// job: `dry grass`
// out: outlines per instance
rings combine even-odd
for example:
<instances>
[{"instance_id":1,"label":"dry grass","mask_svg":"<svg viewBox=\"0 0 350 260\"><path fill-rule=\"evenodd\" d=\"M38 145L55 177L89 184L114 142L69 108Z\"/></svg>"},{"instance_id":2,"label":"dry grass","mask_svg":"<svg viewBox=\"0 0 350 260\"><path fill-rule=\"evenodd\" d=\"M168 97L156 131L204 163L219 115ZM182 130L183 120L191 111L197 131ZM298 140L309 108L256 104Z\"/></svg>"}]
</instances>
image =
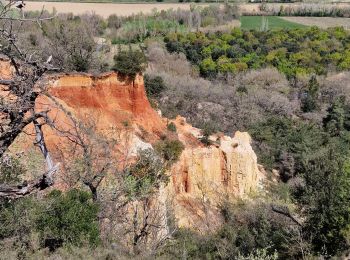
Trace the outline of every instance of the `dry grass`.
<instances>
[{"instance_id":1,"label":"dry grass","mask_svg":"<svg viewBox=\"0 0 350 260\"><path fill-rule=\"evenodd\" d=\"M26 11L35 11L40 10L43 8L51 12L54 8L58 13L72 13L77 15L89 12L93 12L101 16L106 18L112 14L114 14L122 16L126 16L139 13L141 12L146 13L151 13L153 9L161 10L176 9L181 8L179 9L190 10L190 6L194 3L159 3L137 4L124 4L102 3L82 3L60 2L26 2ZM198 4L204 6L208 6L208 4Z\"/></svg>"},{"instance_id":2,"label":"dry grass","mask_svg":"<svg viewBox=\"0 0 350 260\"><path fill-rule=\"evenodd\" d=\"M252 14L256 13L260 13L260 8L261 4L259 3L251 3L249 4L240 4L240 10L244 13L248 13ZM297 7L303 5L303 3L267 3L266 5L270 10L270 8L279 10L279 9L281 6L286 7ZM345 8L350 6L350 3L335 3L333 4L325 2L321 2L323 3L318 3L324 7L334 7Z\"/></svg>"},{"instance_id":3,"label":"dry grass","mask_svg":"<svg viewBox=\"0 0 350 260\"><path fill-rule=\"evenodd\" d=\"M241 23L240 21L235 19L230 22L225 23L227 24L215 26L203 27L199 28L199 30L205 33L213 32L211 33L213 33L217 31L226 32L230 32L233 28L237 27L241 27Z\"/></svg>"},{"instance_id":4,"label":"dry grass","mask_svg":"<svg viewBox=\"0 0 350 260\"><path fill-rule=\"evenodd\" d=\"M350 29L350 18L343 18L323 17L280 17L283 19L288 21L297 23L302 24L308 26L317 26L321 28L327 28L339 26L342 26L347 29Z\"/></svg>"}]
</instances>

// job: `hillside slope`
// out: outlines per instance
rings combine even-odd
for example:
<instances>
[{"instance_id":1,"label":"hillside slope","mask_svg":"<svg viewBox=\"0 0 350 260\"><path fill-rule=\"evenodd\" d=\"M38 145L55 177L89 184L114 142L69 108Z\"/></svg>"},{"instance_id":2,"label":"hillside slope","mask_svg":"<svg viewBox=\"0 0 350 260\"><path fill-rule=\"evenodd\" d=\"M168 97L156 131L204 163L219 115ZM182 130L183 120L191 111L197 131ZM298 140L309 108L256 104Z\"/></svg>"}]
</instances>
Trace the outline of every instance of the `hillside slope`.
<instances>
[{"instance_id":1,"label":"hillside slope","mask_svg":"<svg viewBox=\"0 0 350 260\"><path fill-rule=\"evenodd\" d=\"M170 180L167 186L162 188L156 199L163 204L163 211L170 205L173 210L177 223L181 226L192 227L198 230L211 229L220 223L218 205L221 198L229 198L233 199L245 196L258 190L264 175L259 169L256 156L250 144L250 137L248 133L236 132L233 138L219 134L211 135L212 145L206 146L199 141L201 131L187 124L184 118L179 117L171 121L165 118L161 118L151 107L146 96L142 76L137 76L134 82L125 81L115 73L108 73L97 76L86 74L56 75L50 76L46 95L42 95L36 102L37 110L50 110L49 115L55 126L54 129L46 125L43 129L48 147L55 161L62 164L61 171L56 177L56 187L64 189L68 187L64 181L65 177L64 171L66 162L74 159L67 151L72 148L72 144L64 133L75 130L73 122L78 121L93 124L97 132L101 133L106 138L111 140L118 139L118 143L115 147L115 156L123 155L126 160L132 160L137 154L137 150L149 148L170 132L166 128L168 122L173 122L176 126L178 132L171 137L179 140L186 146L179 159L169 170ZM19 136L11 148L11 152L25 154L33 150L32 126L28 126L23 134Z\"/></svg>"}]
</instances>

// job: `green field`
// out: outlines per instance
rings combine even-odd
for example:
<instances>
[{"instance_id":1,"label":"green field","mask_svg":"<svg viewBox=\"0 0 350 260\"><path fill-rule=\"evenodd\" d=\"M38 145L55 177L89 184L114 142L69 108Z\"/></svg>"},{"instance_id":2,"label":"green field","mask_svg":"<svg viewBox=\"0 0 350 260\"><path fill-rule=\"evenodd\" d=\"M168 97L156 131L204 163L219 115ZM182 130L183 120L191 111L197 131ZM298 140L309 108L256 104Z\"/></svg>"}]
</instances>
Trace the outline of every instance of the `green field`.
<instances>
[{"instance_id":1,"label":"green field","mask_svg":"<svg viewBox=\"0 0 350 260\"><path fill-rule=\"evenodd\" d=\"M288 28L286 29L302 28L307 27L304 25L292 22L290 22L275 16L266 16L267 23L267 28L270 29L281 29ZM241 28L247 30L249 30L253 29L258 30L262 29L263 20L263 16L242 16L240 20L241 22Z\"/></svg>"}]
</instances>

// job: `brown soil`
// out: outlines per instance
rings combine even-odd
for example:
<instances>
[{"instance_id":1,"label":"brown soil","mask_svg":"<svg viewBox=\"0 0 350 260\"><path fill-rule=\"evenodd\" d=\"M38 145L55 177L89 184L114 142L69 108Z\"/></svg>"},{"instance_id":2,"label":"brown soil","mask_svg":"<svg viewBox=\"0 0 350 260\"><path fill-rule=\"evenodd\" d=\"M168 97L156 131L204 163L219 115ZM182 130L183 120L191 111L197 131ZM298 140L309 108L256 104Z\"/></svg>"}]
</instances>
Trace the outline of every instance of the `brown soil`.
<instances>
[{"instance_id":1,"label":"brown soil","mask_svg":"<svg viewBox=\"0 0 350 260\"><path fill-rule=\"evenodd\" d=\"M281 17L281 18L291 22L295 22L301 24L309 26L317 26L321 28L327 28L339 26L342 26L347 29L350 29L350 18L343 18L323 17Z\"/></svg>"}]
</instances>

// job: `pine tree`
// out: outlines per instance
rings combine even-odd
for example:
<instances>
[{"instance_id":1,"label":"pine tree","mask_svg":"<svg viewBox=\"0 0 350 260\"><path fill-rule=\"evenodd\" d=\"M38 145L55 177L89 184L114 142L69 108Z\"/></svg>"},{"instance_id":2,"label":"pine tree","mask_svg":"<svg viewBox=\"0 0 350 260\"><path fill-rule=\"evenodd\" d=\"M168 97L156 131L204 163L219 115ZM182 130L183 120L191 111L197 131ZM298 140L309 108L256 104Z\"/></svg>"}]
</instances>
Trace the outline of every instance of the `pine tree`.
<instances>
[{"instance_id":1,"label":"pine tree","mask_svg":"<svg viewBox=\"0 0 350 260\"><path fill-rule=\"evenodd\" d=\"M310 79L309 81L307 90L303 93L302 102L302 111L305 112L311 112L317 109L318 106L317 101L319 90L319 84L317 80L315 75L313 75Z\"/></svg>"}]
</instances>

